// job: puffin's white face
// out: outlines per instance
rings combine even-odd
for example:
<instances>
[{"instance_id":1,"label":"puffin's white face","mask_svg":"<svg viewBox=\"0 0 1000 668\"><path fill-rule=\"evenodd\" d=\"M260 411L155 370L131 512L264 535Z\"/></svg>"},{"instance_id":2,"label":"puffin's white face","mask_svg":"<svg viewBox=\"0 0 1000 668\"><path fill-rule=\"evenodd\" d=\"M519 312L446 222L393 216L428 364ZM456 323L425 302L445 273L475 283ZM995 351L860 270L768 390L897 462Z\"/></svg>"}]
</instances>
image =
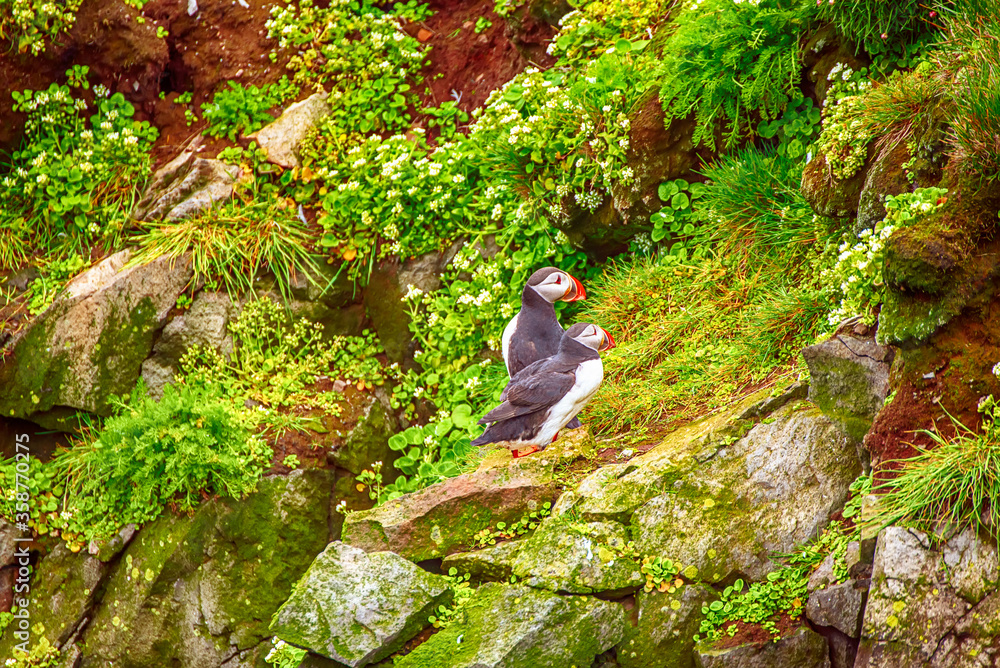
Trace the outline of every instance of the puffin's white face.
<instances>
[{"instance_id":1,"label":"puffin's white face","mask_svg":"<svg viewBox=\"0 0 1000 668\"><path fill-rule=\"evenodd\" d=\"M606 331L595 325L588 325L582 333L574 337L574 339L595 350L602 352L615 347L615 343L613 337Z\"/></svg>"},{"instance_id":2,"label":"puffin's white face","mask_svg":"<svg viewBox=\"0 0 1000 668\"><path fill-rule=\"evenodd\" d=\"M583 299L586 295L582 285L566 272L556 271L550 274L540 283L531 287L550 303L554 303L559 300L568 301L575 301L579 299Z\"/></svg>"}]
</instances>

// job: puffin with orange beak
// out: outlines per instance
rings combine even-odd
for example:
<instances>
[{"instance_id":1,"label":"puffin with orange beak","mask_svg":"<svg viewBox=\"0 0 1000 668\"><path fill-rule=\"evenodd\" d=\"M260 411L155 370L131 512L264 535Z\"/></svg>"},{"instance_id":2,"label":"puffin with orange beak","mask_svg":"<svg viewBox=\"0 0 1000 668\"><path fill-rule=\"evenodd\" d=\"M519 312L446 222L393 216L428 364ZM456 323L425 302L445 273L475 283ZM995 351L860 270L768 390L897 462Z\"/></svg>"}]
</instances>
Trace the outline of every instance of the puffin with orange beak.
<instances>
[{"instance_id":1,"label":"puffin with orange beak","mask_svg":"<svg viewBox=\"0 0 1000 668\"><path fill-rule=\"evenodd\" d=\"M536 361L514 374L501 395L502 403L484 416L478 423L489 425L483 434L471 443L477 446L493 443L503 443L517 458L542 450L558 437L559 431L576 417L597 390L603 378L603 367L599 353L615 347L614 339L608 332L594 324L581 323L572 326L562 334L556 354L546 359Z\"/></svg>"},{"instance_id":2,"label":"puffin with orange beak","mask_svg":"<svg viewBox=\"0 0 1000 668\"><path fill-rule=\"evenodd\" d=\"M528 365L555 355L558 351L564 329L559 323L554 306L555 301L573 302L586 298L586 292L582 284L571 275L555 267L544 267L531 275L522 291L522 307L506 326L502 336L502 355L511 378ZM574 419L569 428L580 427L579 421Z\"/></svg>"}]
</instances>

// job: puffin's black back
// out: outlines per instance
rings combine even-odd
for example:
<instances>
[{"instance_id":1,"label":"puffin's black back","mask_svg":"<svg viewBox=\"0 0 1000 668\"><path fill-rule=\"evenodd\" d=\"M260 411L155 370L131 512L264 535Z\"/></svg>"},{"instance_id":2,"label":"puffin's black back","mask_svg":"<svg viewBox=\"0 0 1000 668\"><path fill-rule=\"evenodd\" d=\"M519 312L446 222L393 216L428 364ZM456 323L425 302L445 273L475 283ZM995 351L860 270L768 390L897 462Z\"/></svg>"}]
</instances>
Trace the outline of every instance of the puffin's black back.
<instances>
[{"instance_id":1,"label":"puffin's black back","mask_svg":"<svg viewBox=\"0 0 1000 668\"><path fill-rule=\"evenodd\" d=\"M522 294L522 307L518 318L517 325L509 343L507 364L511 377L532 363L550 357L558 352L559 344L564 330L560 325L556 316L554 306L526 284Z\"/></svg>"}]
</instances>

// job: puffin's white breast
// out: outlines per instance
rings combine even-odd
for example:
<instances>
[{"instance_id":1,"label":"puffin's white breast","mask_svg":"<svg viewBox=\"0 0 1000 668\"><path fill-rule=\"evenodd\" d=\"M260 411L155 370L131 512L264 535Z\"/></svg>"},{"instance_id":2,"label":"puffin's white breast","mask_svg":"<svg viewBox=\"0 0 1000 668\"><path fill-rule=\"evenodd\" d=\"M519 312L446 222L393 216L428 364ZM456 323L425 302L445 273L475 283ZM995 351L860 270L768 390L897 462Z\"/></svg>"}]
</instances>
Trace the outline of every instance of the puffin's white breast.
<instances>
[{"instance_id":1,"label":"puffin's white breast","mask_svg":"<svg viewBox=\"0 0 1000 668\"><path fill-rule=\"evenodd\" d=\"M533 442L533 444L543 447L549 444L559 431L583 408L599 387L603 379L603 365L600 359L586 360L579 365L575 373L575 383L569 390L550 410L546 419Z\"/></svg>"},{"instance_id":2,"label":"puffin's white breast","mask_svg":"<svg viewBox=\"0 0 1000 668\"><path fill-rule=\"evenodd\" d=\"M510 376L509 348L511 339L517 327L517 323L519 318L520 312L518 312L511 320L505 328L501 338L502 350L502 356L509 375Z\"/></svg>"}]
</instances>

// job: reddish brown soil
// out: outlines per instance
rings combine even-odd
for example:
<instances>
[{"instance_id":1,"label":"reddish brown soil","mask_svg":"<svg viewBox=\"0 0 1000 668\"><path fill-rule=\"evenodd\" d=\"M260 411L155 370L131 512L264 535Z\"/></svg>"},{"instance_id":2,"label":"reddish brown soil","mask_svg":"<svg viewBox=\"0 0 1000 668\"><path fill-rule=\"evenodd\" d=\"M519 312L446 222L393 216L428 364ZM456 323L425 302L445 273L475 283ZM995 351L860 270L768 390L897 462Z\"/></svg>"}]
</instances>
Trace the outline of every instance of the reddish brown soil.
<instances>
[{"instance_id":1,"label":"reddish brown soil","mask_svg":"<svg viewBox=\"0 0 1000 668\"><path fill-rule=\"evenodd\" d=\"M731 637L724 637L714 644L715 648L722 649L751 644L761 646L774 641L775 636L769 631L756 624L749 624L738 620L736 634ZM789 635L802 626L802 618L791 618L787 613L782 612L776 621L776 625L781 638Z\"/></svg>"},{"instance_id":2,"label":"reddish brown soil","mask_svg":"<svg viewBox=\"0 0 1000 668\"><path fill-rule=\"evenodd\" d=\"M492 1L472 2L465 0L433 0L428 4L435 14L422 23L409 26L406 31L417 38L425 30L431 33L426 41L431 47L426 82L431 94L424 99L426 103L438 105L456 97L451 91L461 95L460 107L468 112L482 105L491 91L501 86L531 64L544 68L555 62L545 52L545 47L555 32L553 28L528 16L522 22L508 21L494 13ZM481 17L491 21L491 27L477 35L474 30L476 20ZM445 76L436 79L438 72Z\"/></svg>"},{"instance_id":3,"label":"reddish brown soil","mask_svg":"<svg viewBox=\"0 0 1000 668\"><path fill-rule=\"evenodd\" d=\"M891 386L898 388L892 403L880 413L865 440L877 467L892 471L900 465L890 462L915 455L918 447L925 448L933 446L932 438L920 431L937 429L944 438L955 435L955 429L945 411L971 429L977 429L982 421L976 409L980 399L990 394L1000 398L1000 380L991 371L1000 359L1000 295L991 295L996 288L988 287L986 294L934 334L927 343L917 348L900 351L892 370Z\"/></svg>"}]
</instances>

